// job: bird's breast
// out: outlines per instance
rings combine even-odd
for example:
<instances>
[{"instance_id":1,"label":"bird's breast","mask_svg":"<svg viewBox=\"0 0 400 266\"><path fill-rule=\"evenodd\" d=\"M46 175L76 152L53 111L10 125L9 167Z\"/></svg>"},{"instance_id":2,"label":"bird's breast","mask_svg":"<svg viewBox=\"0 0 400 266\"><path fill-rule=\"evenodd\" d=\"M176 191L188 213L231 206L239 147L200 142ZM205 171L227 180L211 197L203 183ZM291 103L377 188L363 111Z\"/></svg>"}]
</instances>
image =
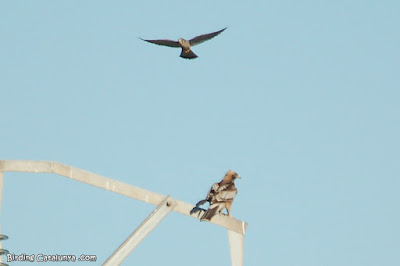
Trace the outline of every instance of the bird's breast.
<instances>
[{"instance_id":1,"label":"bird's breast","mask_svg":"<svg viewBox=\"0 0 400 266\"><path fill-rule=\"evenodd\" d=\"M190 42L187 40L183 39L182 38L180 43L179 41L180 46L185 49L190 49L191 45L190 47Z\"/></svg>"}]
</instances>

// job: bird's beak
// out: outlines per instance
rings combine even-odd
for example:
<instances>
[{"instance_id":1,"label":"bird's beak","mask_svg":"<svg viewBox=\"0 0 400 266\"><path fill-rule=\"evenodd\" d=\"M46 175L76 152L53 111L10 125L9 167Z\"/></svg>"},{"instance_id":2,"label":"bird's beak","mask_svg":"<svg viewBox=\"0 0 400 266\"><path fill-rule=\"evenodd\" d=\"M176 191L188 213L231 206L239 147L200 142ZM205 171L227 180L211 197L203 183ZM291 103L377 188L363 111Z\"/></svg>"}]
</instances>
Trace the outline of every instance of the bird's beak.
<instances>
[{"instance_id":1,"label":"bird's beak","mask_svg":"<svg viewBox=\"0 0 400 266\"><path fill-rule=\"evenodd\" d=\"M238 179L241 179L241 176L239 175L238 174L236 178Z\"/></svg>"}]
</instances>

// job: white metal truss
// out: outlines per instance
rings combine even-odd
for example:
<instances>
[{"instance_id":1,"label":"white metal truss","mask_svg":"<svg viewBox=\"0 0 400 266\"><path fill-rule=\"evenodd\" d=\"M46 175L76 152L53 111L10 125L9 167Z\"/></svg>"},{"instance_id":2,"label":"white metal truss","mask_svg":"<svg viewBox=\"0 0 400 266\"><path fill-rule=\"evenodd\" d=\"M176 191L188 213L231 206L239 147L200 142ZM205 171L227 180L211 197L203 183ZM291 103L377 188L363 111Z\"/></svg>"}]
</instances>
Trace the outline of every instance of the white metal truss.
<instances>
[{"instance_id":1,"label":"white metal truss","mask_svg":"<svg viewBox=\"0 0 400 266\"><path fill-rule=\"evenodd\" d=\"M120 246L106 261L103 265L120 265L124 260L155 227L172 211L176 212L198 219L198 214L189 214L194 205L168 197L160 194L127 184L77 168L66 165L61 163L49 161L33 161L11 160L0 160L0 211L1 206L4 172L53 173L59 175L100 188L157 206L156 208L146 219ZM244 221L240 221L230 216L216 215L210 222L228 229L228 233L232 266L243 266L244 235L247 229L248 224Z\"/></svg>"}]
</instances>

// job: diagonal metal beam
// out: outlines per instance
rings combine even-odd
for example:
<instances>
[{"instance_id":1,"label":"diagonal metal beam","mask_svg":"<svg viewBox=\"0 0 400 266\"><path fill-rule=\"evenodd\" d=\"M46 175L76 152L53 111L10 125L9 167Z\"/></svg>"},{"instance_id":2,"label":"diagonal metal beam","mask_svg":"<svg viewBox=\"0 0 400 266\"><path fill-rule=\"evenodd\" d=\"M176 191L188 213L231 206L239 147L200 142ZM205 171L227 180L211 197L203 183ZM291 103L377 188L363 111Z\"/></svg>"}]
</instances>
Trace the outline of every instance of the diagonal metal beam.
<instances>
[{"instance_id":1,"label":"diagonal metal beam","mask_svg":"<svg viewBox=\"0 0 400 266\"><path fill-rule=\"evenodd\" d=\"M121 245L106 261L102 266L107 266L120 265L129 255L152 230L172 211L176 204L172 198L168 196L168 197L164 199L150 215L146 219Z\"/></svg>"},{"instance_id":2,"label":"diagonal metal beam","mask_svg":"<svg viewBox=\"0 0 400 266\"><path fill-rule=\"evenodd\" d=\"M164 200L166 196L121 182L99 175L77 168L56 162L48 161L35 161L13 160L0 160L0 172L20 172L43 173L53 173L85 183L132 198L155 205L159 205ZM216 215L210 222L241 234L245 234L248 225L245 221L240 221L230 216ZM194 205L181 201L175 200L176 204L173 211L198 219L198 213L190 214L190 210L194 207Z\"/></svg>"}]
</instances>

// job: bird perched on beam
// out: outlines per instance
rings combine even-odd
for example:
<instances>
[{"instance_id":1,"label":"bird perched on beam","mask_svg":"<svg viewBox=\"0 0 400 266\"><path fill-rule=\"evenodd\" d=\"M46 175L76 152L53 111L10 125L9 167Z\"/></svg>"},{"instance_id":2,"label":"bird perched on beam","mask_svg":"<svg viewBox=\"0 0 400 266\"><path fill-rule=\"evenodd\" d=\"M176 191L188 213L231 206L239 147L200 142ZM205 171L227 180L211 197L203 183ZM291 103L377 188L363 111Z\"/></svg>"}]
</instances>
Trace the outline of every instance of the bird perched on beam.
<instances>
[{"instance_id":1,"label":"bird perched on beam","mask_svg":"<svg viewBox=\"0 0 400 266\"><path fill-rule=\"evenodd\" d=\"M207 34L200 35L188 40L181 38L180 37L178 41L174 41L166 39L152 40L148 40L140 38L142 40L151 43L159 45L178 48L180 47L182 50L180 56L181 57L187 59L193 59L198 57L191 49L191 47L202 43L213 38L218 35L226 29L226 28L222 29L222 30Z\"/></svg>"},{"instance_id":2,"label":"bird perched on beam","mask_svg":"<svg viewBox=\"0 0 400 266\"><path fill-rule=\"evenodd\" d=\"M205 199L198 202L195 207L191 210L190 214L203 210L199 206L209 202L210 206L204 213L200 219L200 221L206 220L210 221L213 216L218 213L223 214L221 210L226 209L227 211L227 215L229 216L233 200L237 194L237 189L235 186L234 180L235 180L241 177L235 172L230 169L225 175L223 179L218 183L213 184L207 195Z\"/></svg>"}]
</instances>

